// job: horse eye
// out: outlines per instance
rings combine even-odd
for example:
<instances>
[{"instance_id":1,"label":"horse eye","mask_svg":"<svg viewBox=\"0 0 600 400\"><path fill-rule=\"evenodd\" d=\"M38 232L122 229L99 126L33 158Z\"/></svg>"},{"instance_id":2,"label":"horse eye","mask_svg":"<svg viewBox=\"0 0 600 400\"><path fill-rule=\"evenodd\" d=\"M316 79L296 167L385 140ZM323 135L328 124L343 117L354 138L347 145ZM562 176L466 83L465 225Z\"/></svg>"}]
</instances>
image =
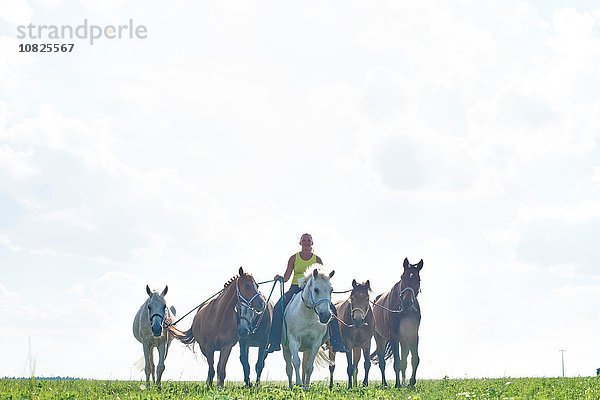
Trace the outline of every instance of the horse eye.
<instances>
[{"instance_id":1,"label":"horse eye","mask_svg":"<svg viewBox=\"0 0 600 400\"><path fill-rule=\"evenodd\" d=\"M316 288L315 287L314 291L317 295L319 292L320 291Z\"/></svg>"}]
</instances>

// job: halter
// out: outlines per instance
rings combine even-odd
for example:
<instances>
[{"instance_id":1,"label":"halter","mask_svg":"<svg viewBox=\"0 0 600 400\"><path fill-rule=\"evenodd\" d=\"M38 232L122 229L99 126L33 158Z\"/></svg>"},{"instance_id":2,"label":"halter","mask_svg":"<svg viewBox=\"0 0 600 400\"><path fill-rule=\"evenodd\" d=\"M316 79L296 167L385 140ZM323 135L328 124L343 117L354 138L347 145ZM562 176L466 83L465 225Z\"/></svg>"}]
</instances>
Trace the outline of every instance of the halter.
<instances>
[{"instance_id":1,"label":"halter","mask_svg":"<svg viewBox=\"0 0 600 400\"><path fill-rule=\"evenodd\" d=\"M156 317L160 317L161 319L161 326L164 323L165 317L164 315L161 315L157 313L156 313L151 316L150 316L149 320L151 321Z\"/></svg>"},{"instance_id":2,"label":"halter","mask_svg":"<svg viewBox=\"0 0 600 400\"><path fill-rule=\"evenodd\" d=\"M320 304L326 302L329 304L329 307L332 307L332 304L330 300L326 298L323 298L315 302L313 297L312 290L309 290L309 294L310 300L312 304L310 306L306 304L306 302L303 296L304 290L309 286L307 285L306 285L300 294L303 303L307 309L312 309L318 317L318 314L316 310L316 307ZM330 320L331 322L332 317L332 313L330 313L330 315L329 319L326 324L328 324ZM312 286L312 281L311 284Z\"/></svg>"},{"instance_id":3,"label":"halter","mask_svg":"<svg viewBox=\"0 0 600 400\"><path fill-rule=\"evenodd\" d=\"M371 309L371 308L369 305L366 311L365 311L358 307L352 308L351 309L351 316L354 312L355 311L360 311L361 315L362 314L364 320L366 318L368 314ZM351 308L352 306L352 302L350 302Z\"/></svg>"},{"instance_id":4,"label":"halter","mask_svg":"<svg viewBox=\"0 0 600 400\"><path fill-rule=\"evenodd\" d=\"M149 315L149 320L152 325L152 320L156 317L160 317L160 323L162 328L166 328L165 322L168 311L167 310L167 306L165 302L165 311L163 316L159 313L155 313L151 315ZM146 308L149 312L150 302L151 298L147 299L146 304Z\"/></svg>"},{"instance_id":5,"label":"halter","mask_svg":"<svg viewBox=\"0 0 600 400\"><path fill-rule=\"evenodd\" d=\"M152 324L152 320L156 317L159 317L161 320L161 327L163 328L167 328L169 325L167 318L169 312L167 307L165 304L165 314L163 315L156 313L152 314L149 318L150 323Z\"/></svg>"},{"instance_id":6,"label":"halter","mask_svg":"<svg viewBox=\"0 0 600 400\"><path fill-rule=\"evenodd\" d=\"M352 300L351 295L349 301L350 299L351 312L351 316L356 311L360 311L364 319L366 318L371 308L367 302L367 310L365 311L362 309L358 307L353 307L352 302ZM368 292L367 295L368 297Z\"/></svg>"},{"instance_id":7,"label":"halter","mask_svg":"<svg viewBox=\"0 0 600 400\"><path fill-rule=\"evenodd\" d=\"M403 311L402 304L402 297L403 293L410 291L412 293L413 303L410 309L411 309L416 312L417 310L415 306L415 302L417 295L412 287L408 286L406 288L402 289L399 293L400 298L399 307L399 311Z\"/></svg>"},{"instance_id":8,"label":"halter","mask_svg":"<svg viewBox=\"0 0 600 400\"><path fill-rule=\"evenodd\" d=\"M402 301L400 300L399 304L399 308L396 310L391 309L379 304L378 304L374 301L370 301L370 303L374 306L381 308L391 313L400 313L403 311L402 306ZM405 291L411 291L413 295L413 298L416 302L417 295L412 287L406 287L399 292L400 298ZM413 301L413 305L411 309L416 312L418 311L415 306Z\"/></svg>"},{"instance_id":9,"label":"halter","mask_svg":"<svg viewBox=\"0 0 600 400\"><path fill-rule=\"evenodd\" d=\"M237 313L238 320L245 320L248 324L250 328L250 334L254 334L256 331L262 320L264 313L268 306L267 302L264 300L264 306L262 310L257 310L252 306L252 302L258 297L265 300L263 295L258 291L254 294L250 300L246 299L242 294L239 289L239 278L236 280L237 302L236 307L244 307L249 309L253 312L253 316L250 321L246 316L242 316ZM260 316L255 326L253 328L253 323L257 316Z\"/></svg>"}]
</instances>

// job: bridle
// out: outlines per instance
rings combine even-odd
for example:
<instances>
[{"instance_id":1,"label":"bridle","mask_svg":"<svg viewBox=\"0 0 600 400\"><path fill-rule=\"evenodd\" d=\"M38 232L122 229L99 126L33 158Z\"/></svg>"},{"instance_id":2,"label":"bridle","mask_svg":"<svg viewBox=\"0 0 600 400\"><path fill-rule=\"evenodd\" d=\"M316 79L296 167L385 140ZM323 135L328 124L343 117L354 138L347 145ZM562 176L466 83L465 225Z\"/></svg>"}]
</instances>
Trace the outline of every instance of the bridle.
<instances>
[{"instance_id":1,"label":"bridle","mask_svg":"<svg viewBox=\"0 0 600 400\"><path fill-rule=\"evenodd\" d=\"M417 294L413 288L409 286L405 287L405 288L398 292L400 299L398 309L396 310L391 309L382 305L378 304L374 301L370 301L372 305L378 307L387 311L391 313L400 313L404 311L402 307L402 294L408 291L412 292L412 297L413 303L411 307L408 311L413 310L411 311L418 312L418 311L415 305L417 296ZM420 288L419 291L420 293Z\"/></svg>"},{"instance_id":2,"label":"bridle","mask_svg":"<svg viewBox=\"0 0 600 400\"><path fill-rule=\"evenodd\" d=\"M354 307L352 301L352 293L350 297L351 316L353 315L355 311L359 311L361 313L363 320L366 319L366 318L368 314L370 310L371 312L371 308L368 301L367 302L367 309L366 311L358 307ZM368 295L367 293L367 297L368 299Z\"/></svg>"},{"instance_id":3,"label":"bridle","mask_svg":"<svg viewBox=\"0 0 600 400\"><path fill-rule=\"evenodd\" d=\"M165 311L163 316L159 313L155 313L149 316L149 320L151 325L152 325L153 319L157 317L161 318L160 319L160 324L162 328L165 328L169 325L166 323L167 317L168 309L166 305L165 303ZM148 302L147 308L149 308L149 304Z\"/></svg>"},{"instance_id":4,"label":"bridle","mask_svg":"<svg viewBox=\"0 0 600 400\"><path fill-rule=\"evenodd\" d=\"M257 290L256 292L249 300L245 298L239 289L239 277L236 281L236 289L237 295L236 314L239 325L239 320L243 320L247 322L250 328L250 334L254 334L261 322L264 315L264 311L266 310L268 306L267 302L262 294ZM258 297L263 300L264 306L262 310L258 310L253 307L252 302ZM252 317L249 319L246 315L242 315L240 311L242 308L249 309L252 313ZM254 327L253 321L257 319L259 317Z\"/></svg>"},{"instance_id":5,"label":"bridle","mask_svg":"<svg viewBox=\"0 0 600 400\"><path fill-rule=\"evenodd\" d=\"M313 297L312 290L309 290L309 296L311 304L309 306L306 302L303 295L304 294L304 290L310 286L312 286L315 278L311 278L311 282L305 286L300 294L301 299L303 303L307 309L312 309L318 317L318 311L317 313L316 307L322 303L327 302L330 309L332 306L331 299L323 298L315 302ZM332 313L330 313L329 320L324 324L328 324L331 320L332 318Z\"/></svg>"},{"instance_id":6,"label":"bridle","mask_svg":"<svg viewBox=\"0 0 600 400\"><path fill-rule=\"evenodd\" d=\"M410 292L412 296L412 304L410 308L410 310L417 312L417 308L415 306L416 299L417 295L415 291L412 287L408 286L407 286L399 292L400 301L399 304L399 311L403 311L402 300L403 293Z\"/></svg>"}]
</instances>

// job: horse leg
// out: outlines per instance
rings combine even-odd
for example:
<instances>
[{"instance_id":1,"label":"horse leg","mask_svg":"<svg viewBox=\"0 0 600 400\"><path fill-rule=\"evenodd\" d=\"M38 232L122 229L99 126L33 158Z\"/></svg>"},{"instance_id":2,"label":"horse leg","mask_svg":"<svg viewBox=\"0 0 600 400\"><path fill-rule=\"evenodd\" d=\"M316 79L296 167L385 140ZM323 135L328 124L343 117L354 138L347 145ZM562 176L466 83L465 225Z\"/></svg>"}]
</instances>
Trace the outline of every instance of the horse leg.
<instances>
[{"instance_id":1,"label":"horse leg","mask_svg":"<svg viewBox=\"0 0 600 400\"><path fill-rule=\"evenodd\" d=\"M153 374L152 367L152 359L153 355L152 353L152 349L149 344L143 344L143 348L145 363L145 365L146 385L149 385L150 375ZM153 380L154 382L154 378L153 376Z\"/></svg>"},{"instance_id":2,"label":"horse leg","mask_svg":"<svg viewBox=\"0 0 600 400\"><path fill-rule=\"evenodd\" d=\"M361 358L361 351L360 347L356 347L352 349L353 357L353 374L352 379L354 388L355 387L359 385L357 385L358 369L358 364Z\"/></svg>"},{"instance_id":3,"label":"horse leg","mask_svg":"<svg viewBox=\"0 0 600 400\"><path fill-rule=\"evenodd\" d=\"M286 371L288 378L289 387L291 390L293 386L292 382L292 378L293 368L291 358L291 353L288 347L283 347L283 353L286 364Z\"/></svg>"},{"instance_id":4,"label":"horse leg","mask_svg":"<svg viewBox=\"0 0 600 400\"><path fill-rule=\"evenodd\" d=\"M307 351L303 352L302 363L302 374L301 378L303 383L305 382L306 372L307 362L309 354L309 352L305 352Z\"/></svg>"},{"instance_id":5,"label":"horse leg","mask_svg":"<svg viewBox=\"0 0 600 400\"><path fill-rule=\"evenodd\" d=\"M222 387L224 383L226 375L226 365L233 346L230 346L221 348L219 360L217 367L217 386Z\"/></svg>"},{"instance_id":6,"label":"horse leg","mask_svg":"<svg viewBox=\"0 0 600 400\"><path fill-rule=\"evenodd\" d=\"M402 375L402 381L401 383L404 387L406 383L405 378L406 374L407 360L409 349L409 347L406 341L402 341L401 344L401 356L400 367Z\"/></svg>"},{"instance_id":7,"label":"horse leg","mask_svg":"<svg viewBox=\"0 0 600 400\"><path fill-rule=\"evenodd\" d=\"M329 368L330 374L330 384L329 386L331 390L333 386L334 377L335 363L336 354L335 350L334 352L332 347L329 347L328 355L329 355L330 364Z\"/></svg>"},{"instance_id":8,"label":"horse leg","mask_svg":"<svg viewBox=\"0 0 600 400\"><path fill-rule=\"evenodd\" d=\"M239 340L240 357L240 361L243 367L244 378L245 386L249 387L251 386L250 377L250 367L248 359L249 355L249 348L247 340Z\"/></svg>"},{"instance_id":9,"label":"horse leg","mask_svg":"<svg viewBox=\"0 0 600 400\"><path fill-rule=\"evenodd\" d=\"M349 348L346 352L347 364L348 385L348 389L352 389L352 381L354 369L353 360L353 350Z\"/></svg>"},{"instance_id":10,"label":"horse leg","mask_svg":"<svg viewBox=\"0 0 600 400\"><path fill-rule=\"evenodd\" d=\"M209 369L208 372L207 380L206 382L208 386L212 386L215 373L214 364L214 350L205 350L201 348L202 353L206 357Z\"/></svg>"},{"instance_id":11,"label":"horse leg","mask_svg":"<svg viewBox=\"0 0 600 400\"><path fill-rule=\"evenodd\" d=\"M370 353L371 341L370 343L370 339L363 347L362 349L365 360L364 363L365 375L363 381L363 386L368 386L368 381L369 371L371 366Z\"/></svg>"},{"instance_id":12,"label":"horse leg","mask_svg":"<svg viewBox=\"0 0 600 400\"><path fill-rule=\"evenodd\" d=\"M390 344L394 360L395 381L395 385L396 389L401 387L399 375L400 375L401 363L401 359L399 353L399 342L394 341L390 341Z\"/></svg>"},{"instance_id":13,"label":"horse leg","mask_svg":"<svg viewBox=\"0 0 600 400\"><path fill-rule=\"evenodd\" d=\"M299 343L295 339L289 338L289 348L291 355L291 361L294 368L296 381L296 385L301 386L302 382L300 378L300 371L301 363L299 355Z\"/></svg>"},{"instance_id":14,"label":"horse leg","mask_svg":"<svg viewBox=\"0 0 600 400\"><path fill-rule=\"evenodd\" d=\"M256 383L259 383L262 372L264 368L265 360L268 354L267 355L266 348L266 342L265 344L261 344L259 348L258 349L258 357L257 362L255 367L257 379L256 377Z\"/></svg>"},{"instance_id":15,"label":"horse leg","mask_svg":"<svg viewBox=\"0 0 600 400\"><path fill-rule=\"evenodd\" d=\"M156 369L156 373L157 377L156 382L159 388L161 387L161 383L162 375L165 369L165 362L167 351L167 345L166 341L157 346L158 351L159 355L158 365Z\"/></svg>"},{"instance_id":16,"label":"horse leg","mask_svg":"<svg viewBox=\"0 0 600 400\"><path fill-rule=\"evenodd\" d=\"M417 337L415 342L410 347L411 358L412 372L411 377L409 383L409 387L414 387L414 386L416 382L416 373L420 360L418 353L418 337Z\"/></svg>"},{"instance_id":17,"label":"horse leg","mask_svg":"<svg viewBox=\"0 0 600 400\"><path fill-rule=\"evenodd\" d=\"M310 384L310 379L314 368L314 364L315 358L320 346L316 346L318 347L312 351L310 350L304 353L304 359L303 368L305 371L305 376L303 380L303 389L308 391Z\"/></svg>"},{"instance_id":18,"label":"horse leg","mask_svg":"<svg viewBox=\"0 0 600 400\"><path fill-rule=\"evenodd\" d=\"M376 333L375 332L376 350L376 354L378 358L378 364L381 372L382 384L384 386L388 386L385 377L385 349L386 341L383 337Z\"/></svg>"}]
</instances>

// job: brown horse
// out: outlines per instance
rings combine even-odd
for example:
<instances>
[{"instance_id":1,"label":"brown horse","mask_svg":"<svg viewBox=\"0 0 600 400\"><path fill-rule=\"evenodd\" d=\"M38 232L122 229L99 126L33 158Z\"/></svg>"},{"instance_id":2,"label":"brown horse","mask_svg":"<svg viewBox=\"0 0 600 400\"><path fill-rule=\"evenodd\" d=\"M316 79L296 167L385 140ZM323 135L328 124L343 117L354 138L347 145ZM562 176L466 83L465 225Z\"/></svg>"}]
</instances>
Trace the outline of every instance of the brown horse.
<instances>
[{"instance_id":1,"label":"brown horse","mask_svg":"<svg viewBox=\"0 0 600 400\"><path fill-rule=\"evenodd\" d=\"M388 386L385 377L385 360L394 357L394 367L396 378L395 387L404 386L408 353L411 353L412 374L409 383L409 387L414 387L416 380L416 373L419 362L418 347L419 338L418 333L421 317L420 307L417 298L420 288L420 272L423 266L423 259L417 264L410 264L406 257L403 264L404 270L400 280L395 284L391 290L377 297L374 305L373 312L375 323L375 339L377 347L371 358L374 362L378 363L381 371L383 385ZM399 379L400 370L402 374L402 383ZM401 357L399 353L399 343L401 347Z\"/></svg>"},{"instance_id":2,"label":"brown horse","mask_svg":"<svg viewBox=\"0 0 600 400\"><path fill-rule=\"evenodd\" d=\"M217 367L217 385L222 387L226 374L225 367L233 347L241 337L247 341L250 335L255 333L257 329L252 326L258 319L257 315L266 312L267 308L265 300L259 291L258 286L252 275L245 273L240 266L239 275L228 281L219 296L207 303L197 311L191 327L188 331L182 332L172 327L170 329L176 338L185 344L198 343L202 353L206 357L209 367L207 384L211 386L215 375L214 362L214 351L221 351ZM270 328L270 316L264 316L258 324L263 326L268 323ZM259 350L259 364L264 365L265 352ZM266 346L268 334L267 327L262 349ZM244 365L244 371L249 373L249 366ZM246 365L247 363L247 345L246 348ZM241 359L244 354L241 350ZM250 380L246 380L247 385Z\"/></svg>"},{"instance_id":3,"label":"brown horse","mask_svg":"<svg viewBox=\"0 0 600 400\"><path fill-rule=\"evenodd\" d=\"M364 365L365 371L365 376L363 380L363 386L368 386L368 377L371 364L370 357L371 340L373 336L375 328L373 314L370 304L369 292L371 291L369 279L364 283L360 284L353 280L352 283L352 290L349 298L342 302L337 302L336 305L338 312L338 316L342 322L340 325L340 331L343 342L348 351L346 352L348 381L348 389L352 388L353 383L357 387L357 380L358 366L361 356L361 349L365 359ZM333 388L333 374L335 367L335 353L329 344L330 374L330 388Z\"/></svg>"}]
</instances>

